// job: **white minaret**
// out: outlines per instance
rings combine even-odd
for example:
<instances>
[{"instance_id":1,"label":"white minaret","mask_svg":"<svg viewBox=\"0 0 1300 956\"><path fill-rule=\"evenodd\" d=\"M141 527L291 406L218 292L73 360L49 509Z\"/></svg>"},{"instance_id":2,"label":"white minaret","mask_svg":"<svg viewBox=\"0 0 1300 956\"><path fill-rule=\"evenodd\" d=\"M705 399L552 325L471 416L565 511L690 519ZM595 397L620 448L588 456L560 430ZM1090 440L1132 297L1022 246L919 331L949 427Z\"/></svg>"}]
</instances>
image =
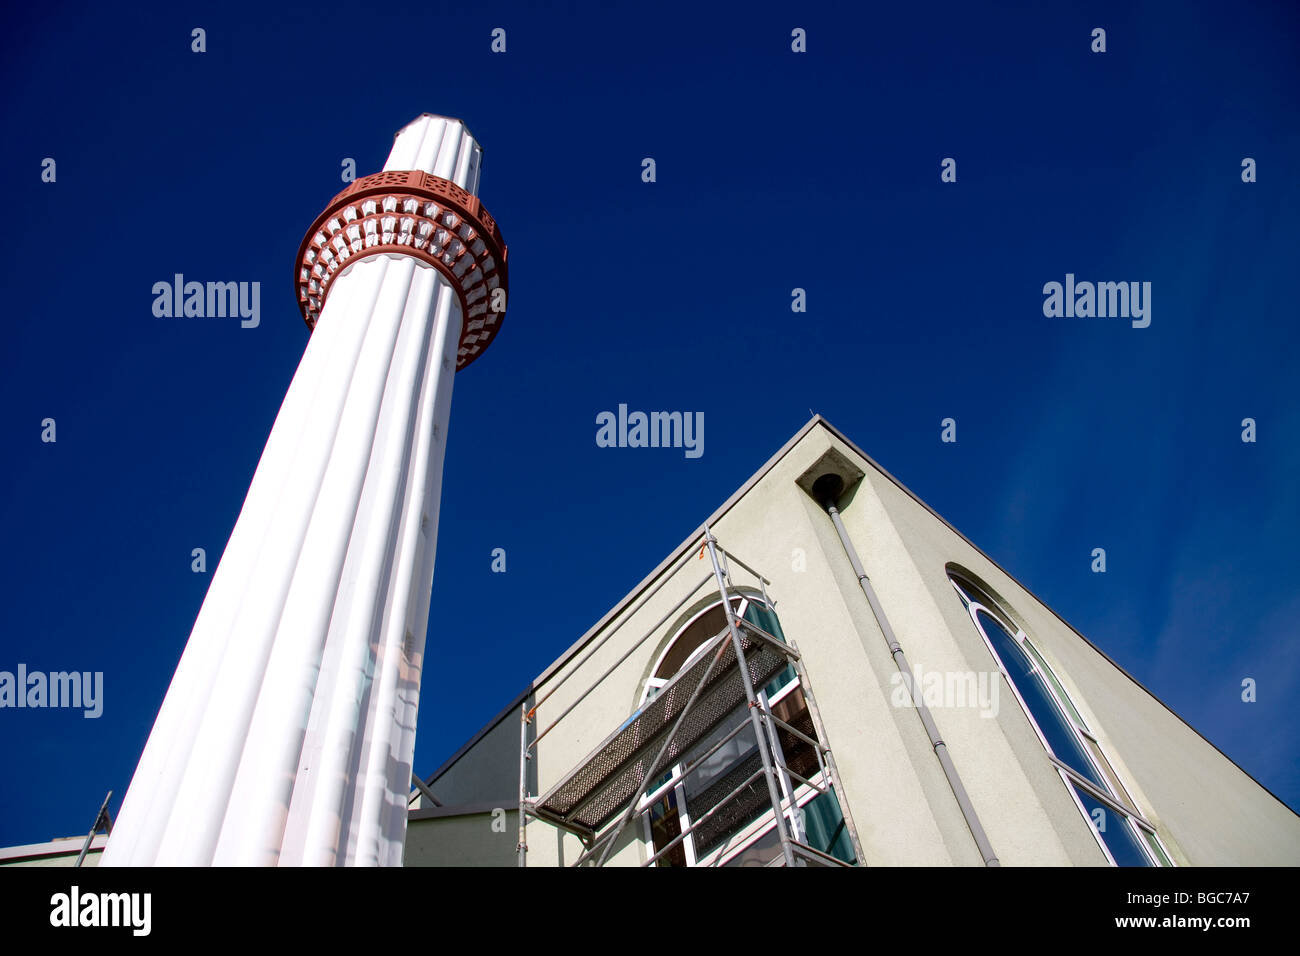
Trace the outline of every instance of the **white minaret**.
<instances>
[{"instance_id":1,"label":"white minaret","mask_svg":"<svg viewBox=\"0 0 1300 956\"><path fill-rule=\"evenodd\" d=\"M506 250L494 221L476 200L482 151L461 121L425 114L399 132L383 172L362 178L336 197L308 232L299 253L295 287L311 335L115 823L102 865L401 865L453 375L481 353L502 323L506 291Z\"/></svg>"}]
</instances>

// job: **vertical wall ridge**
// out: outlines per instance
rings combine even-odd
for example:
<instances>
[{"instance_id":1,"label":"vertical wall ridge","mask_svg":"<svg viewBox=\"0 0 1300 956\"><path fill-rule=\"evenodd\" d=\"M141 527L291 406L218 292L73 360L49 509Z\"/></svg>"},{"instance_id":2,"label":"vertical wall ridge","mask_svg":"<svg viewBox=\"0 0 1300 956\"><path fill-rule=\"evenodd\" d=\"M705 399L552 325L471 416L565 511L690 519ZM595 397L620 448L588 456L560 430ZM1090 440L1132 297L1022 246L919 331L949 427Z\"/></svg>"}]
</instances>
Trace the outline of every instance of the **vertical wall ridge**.
<instances>
[{"instance_id":1,"label":"vertical wall ridge","mask_svg":"<svg viewBox=\"0 0 1300 956\"><path fill-rule=\"evenodd\" d=\"M275 862L285 826L297 763L300 756L326 637L378 423L383 387L390 373L399 326L414 267L412 260L379 259L357 263L357 272L385 267L355 374L348 387L335 439L297 563L291 570L289 586L243 753L223 831L221 860L267 865Z\"/></svg>"},{"instance_id":2,"label":"vertical wall ridge","mask_svg":"<svg viewBox=\"0 0 1300 956\"><path fill-rule=\"evenodd\" d=\"M393 366L387 381L362 500L347 559L357 577L341 594L330 627L329 641L340 647L325 719L308 735L320 749L315 773L315 796L307 813L303 863L332 863L338 851L348 769L359 729L364 728L371 676L370 664L392 572L391 559L406 498L406 488L418 414L419 385L428 361L428 342L432 335L431 315L440 275L430 268L416 266Z\"/></svg>"},{"instance_id":3,"label":"vertical wall ridge","mask_svg":"<svg viewBox=\"0 0 1300 956\"><path fill-rule=\"evenodd\" d=\"M216 675L212 679L212 693L197 733L194 749L203 758L189 761L162 839L175 849L159 859L186 864L212 862L224 830L224 810L233 795L250 748L261 745L256 716L265 699L264 686L275 668L283 617L294 598L293 586L305 558L311 559L312 529L320 513L329 482L330 462L337 459L341 425L346 419L347 397L354 389L365 359L364 343L373 332L370 309L359 320L348 339L350 373L337 375L328 403L316 409L305 425L307 437L291 464L291 475L301 475L299 494L265 504L272 509L265 546L255 556L247 590L237 596L237 610ZM385 274L383 265L359 287L359 304L377 302Z\"/></svg>"},{"instance_id":4,"label":"vertical wall ridge","mask_svg":"<svg viewBox=\"0 0 1300 956\"><path fill-rule=\"evenodd\" d=\"M421 541L435 540L439 503L435 479L441 475L442 458L433 451L445 446L446 422L439 422L438 412L449 407L461 321L458 298L445 282L440 282L434 307L436 320L425 377L420 390L420 418L396 565L383 623L386 669L365 730L364 748L357 771L366 782L360 789L360 807L355 804L348 815L349 863L401 863L401 830L395 860L390 839L383 840L378 822L391 804L400 803L404 825L414 738L407 742L398 733L398 693L402 670L422 663L407 659L409 632L412 644L425 632L413 624L412 614L422 606L427 616L432 571L425 579ZM396 766L395 779L390 779L389 770Z\"/></svg>"}]
</instances>

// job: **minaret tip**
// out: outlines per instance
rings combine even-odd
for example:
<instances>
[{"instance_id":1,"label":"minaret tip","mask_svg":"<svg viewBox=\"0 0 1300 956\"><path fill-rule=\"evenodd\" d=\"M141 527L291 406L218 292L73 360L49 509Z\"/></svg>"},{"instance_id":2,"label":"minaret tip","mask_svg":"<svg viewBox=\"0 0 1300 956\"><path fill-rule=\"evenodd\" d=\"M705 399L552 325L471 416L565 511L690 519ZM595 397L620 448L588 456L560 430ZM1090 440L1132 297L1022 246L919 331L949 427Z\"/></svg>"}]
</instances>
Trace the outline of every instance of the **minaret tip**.
<instances>
[{"instance_id":1,"label":"minaret tip","mask_svg":"<svg viewBox=\"0 0 1300 956\"><path fill-rule=\"evenodd\" d=\"M395 139L408 129L413 126L427 120L444 120L458 123L468 131L466 125L461 118L427 112L420 114L395 132L394 139Z\"/></svg>"}]
</instances>

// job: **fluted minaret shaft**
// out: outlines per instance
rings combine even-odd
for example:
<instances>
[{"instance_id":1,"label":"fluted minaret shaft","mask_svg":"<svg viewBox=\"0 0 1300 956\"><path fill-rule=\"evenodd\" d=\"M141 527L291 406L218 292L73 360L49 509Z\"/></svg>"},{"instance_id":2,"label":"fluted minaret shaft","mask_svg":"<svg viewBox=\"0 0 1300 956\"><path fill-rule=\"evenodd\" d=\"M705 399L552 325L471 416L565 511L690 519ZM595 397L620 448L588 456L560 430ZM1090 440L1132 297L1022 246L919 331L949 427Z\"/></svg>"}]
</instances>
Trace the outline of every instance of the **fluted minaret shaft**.
<instances>
[{"instance_id":1,"label":"fluted minaret shaft","mask_svg":"<svg viewBox=\"0 0 1300 956\"><path fill-rule=\"evenodd\" d=\"M478 278L401 251L350 255L340 242L338 268L322 297L312 336L280 409L247 495L118 816L102 865L312 864L401 864L439 510L441 480L454 373L465 361L465 284ZM477 193L481 148L459 121L425 115L398 133L385 171L419 171ZM441 237L429 226L428 249L455 263L473 232ZM358 204L317 235L347 237L349 217L365 214ZM362 240L379 242L388 224L371 226ZM403 222L392 233L418 237L420 229Z\"/></svg>"}]
</instances>

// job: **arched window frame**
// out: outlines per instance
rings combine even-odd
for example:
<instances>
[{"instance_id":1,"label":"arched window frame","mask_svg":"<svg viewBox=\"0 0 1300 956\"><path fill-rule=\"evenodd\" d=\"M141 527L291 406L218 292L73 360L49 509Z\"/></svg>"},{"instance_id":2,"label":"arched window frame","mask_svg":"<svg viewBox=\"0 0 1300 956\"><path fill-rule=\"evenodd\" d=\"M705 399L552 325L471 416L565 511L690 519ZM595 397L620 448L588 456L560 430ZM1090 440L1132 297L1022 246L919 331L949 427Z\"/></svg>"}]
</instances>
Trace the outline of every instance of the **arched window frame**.
<instances>
[{"instance_id":1,"label":"arched window frame","mask_svg":"<svg viewBox=\"0 0 1300 956\"><path fill-rule=\"evenodd\" d=\"M682 840L687 866L723 866L776 829L776 813L769 808L757 818L736 831L726 841L703 854L697 854L693 833ZM648 810L671 789L675 789L680 826L683 831L691 825L681 770L686 764L677 761L669 770L670 778L645 794L637 806L642 819L643 835L648 847L654 846ZM721 597L702 607L676 628L674 636L657 657L641 692L639 707L643 707L658 689L669 683L673 676L656 677L670 651L697 620L722 606ZM777 704L802 685L798 676L792 669L756 691L770 707ZM783 802L800 809L820 795L812 786L779 776ZM743 618L752 604L775 614L774 608L758 594L743 593L730 595L737 618ZM696 648L678 668L678 673L688 667L711 646L706 640ZM830 785L822 770L807 777L813 784L824 789ZM795 816L798 811L788 809L783 813L793 829L803 825ZM784 682L770 695L766 693L771 684L784 678Z\"/></svg>"},{"instance_id":2,"label":"arched window frame","mask_svg":"<svg viewBox=\"0 0 1300 956\"><path fill-rule=\"evenodd\" d=\"M949 580L1024 713L1101 849L1111 865L1119 865L1076 790L1082 789L1117 816L1123 825L1129 826L1149 866L1174 866L1172 858L1153 825L1140 811L1097 736L1090 730L1059 678L1022 628L979 586L960 575L949 571ZM1106 787L1100 788L1057 757L979 618L980 610L997 621L1016 642L1042 680L1049 697L1074 735L1082 752Z\"/></svg>"}]
</instances>

